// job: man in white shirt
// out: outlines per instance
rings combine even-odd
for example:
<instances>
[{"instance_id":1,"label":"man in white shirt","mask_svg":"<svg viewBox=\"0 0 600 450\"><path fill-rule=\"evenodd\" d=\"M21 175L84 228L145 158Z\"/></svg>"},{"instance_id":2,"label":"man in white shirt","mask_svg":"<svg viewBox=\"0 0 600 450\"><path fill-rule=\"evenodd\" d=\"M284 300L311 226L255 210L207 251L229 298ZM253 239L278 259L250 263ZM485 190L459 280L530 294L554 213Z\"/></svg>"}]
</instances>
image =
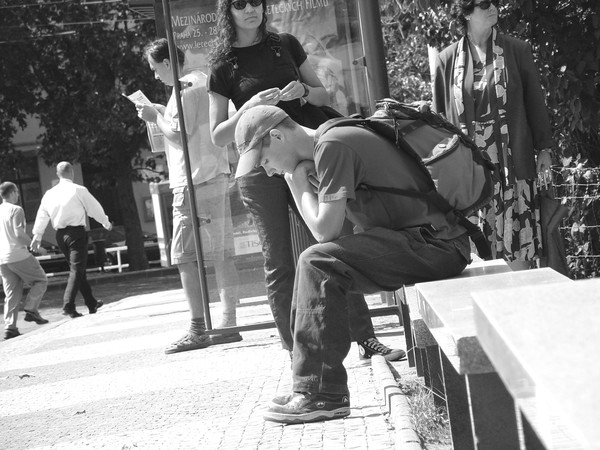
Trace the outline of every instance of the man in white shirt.
<instances>
[{"instance_id":1,"label":"man in white shirt","mask_svg":"<svg viewBox=\"0 0 600 450\"><path fill-rule=\"evenodd\" d=\"M74 172L71 163L62 161L57 166L58 184L46 192L42 199L36 218L33 229L34 236L31 245L33 252L38 249L47 225L50 221L56 232L57 244L63 253L70 267L70 272L64 296L63 314L74 318L82 316L75 308L75 297L80 290L90 314L94 314L104 303L95 299L90 286L87 281L86 272L88 249L88 237L86 229L86 220L88 216L101 223L106 230L112 230L112 225L99 202L92 196L86 188L73 182Z\"/></svg>"},{"instance_id":2,"label":"man in white shirt","mask_svg":"<svg viewBox=\"0 0 600 450\"><path fill-rule=\"evenodd\" d=\"M18 205L19 193L17 186L11 182L5 182L0 185L0 196L2 200L0 207L0 272L5 296L4 313L5 326L4 341L20 335L17 325L18 308L21 300L25 283L31 286L27 298L25 306L25 321L32 321L42 325L49 322L39 314L38 308L47 287L47 277L38 261L27 249L30 240L25 231L26 220L23 209Z\"/></svg>"}]
</instances>

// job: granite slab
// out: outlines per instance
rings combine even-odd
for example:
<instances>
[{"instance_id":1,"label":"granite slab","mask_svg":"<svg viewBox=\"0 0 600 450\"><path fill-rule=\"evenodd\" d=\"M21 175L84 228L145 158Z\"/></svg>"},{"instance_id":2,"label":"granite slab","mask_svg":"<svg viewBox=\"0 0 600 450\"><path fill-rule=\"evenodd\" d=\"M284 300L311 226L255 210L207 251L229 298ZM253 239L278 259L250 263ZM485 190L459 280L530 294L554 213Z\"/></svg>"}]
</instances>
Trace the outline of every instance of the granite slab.
<instances>
[{"instance_id":1,"label":"granite slab","mask_svg":"<svg viewBox=\"0 0 600 450\"><path fill-rule=\"evenodd\" d=\"M473 292L474 304L473 314L479 341L507 388L547 448L567 448L600 449L600 360L597 356L600 339L600 279L595 279L542 285L538 283L492 291Z\"/></svg>"},{"instance_id":2,"label":"granite slab","mask_svg":"<svg viewBox=\"0 0 600 450\"><path fill-rule=\"evenodd\" d=\"M417 293L418 307L420 314L441 348L459 374L491 373L495 370L478 343L473 315L472 294L478 291L498 289L528 285L539 285L571 280L561 274L549 268L513 272L500 264L496 267L481 267L481 276L467 276L433 282L415 284L415 289ZM479 270L475 266L472 270Z\"/></svg>"}]
</instances>

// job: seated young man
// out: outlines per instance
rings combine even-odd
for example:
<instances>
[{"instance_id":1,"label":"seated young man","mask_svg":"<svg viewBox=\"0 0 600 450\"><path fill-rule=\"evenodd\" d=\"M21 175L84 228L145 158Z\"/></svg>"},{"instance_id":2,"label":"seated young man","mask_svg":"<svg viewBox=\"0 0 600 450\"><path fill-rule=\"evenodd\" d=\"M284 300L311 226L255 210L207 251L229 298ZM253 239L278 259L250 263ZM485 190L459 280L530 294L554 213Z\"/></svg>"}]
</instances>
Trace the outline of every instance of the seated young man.
<instances>
[{"instance_id":1,"label":"seated young man","mask_svg":"<svg viewBox=\"0 0 600 450\"><path fill-rule=\"evenodd\" d=\"M361 127L345 127L333 128L317 139L318 131L305 128L292 121L283 110L273 106L256 106L242 116L236 128L235 137L240 156L236 177L240 177L258 165L263 166L268 175L284 174L303 218L318 242L302 253L297 264L292 312L293 344L293 393L274 398L265 415L265 419L285 423L309 422L344 417L350 414L347 374L342 362L350 350L347 297L348 292L369 293L395 290L403 285L457 276L470 260L469 240L464 228L448 223L444 215L421 200L360 188L364 184L413 189L425 189L424 174L417 172L412 176L399 176L413 164L386 139ZM345 216L364 232L340 237Z\"/></svg>"}]
</instances>

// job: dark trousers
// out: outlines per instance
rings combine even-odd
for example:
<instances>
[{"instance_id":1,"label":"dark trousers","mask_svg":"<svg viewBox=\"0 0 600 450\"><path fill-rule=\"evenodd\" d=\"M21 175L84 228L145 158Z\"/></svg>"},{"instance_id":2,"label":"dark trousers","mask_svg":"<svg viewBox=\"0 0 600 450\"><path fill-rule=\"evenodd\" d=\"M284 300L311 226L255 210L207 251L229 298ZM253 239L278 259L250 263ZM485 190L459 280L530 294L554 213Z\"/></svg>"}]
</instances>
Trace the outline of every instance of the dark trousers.
<instances>
[{"instance_id":1,"label":"dark trousers","mask_svg":"<svg viewBox=\"0 0 600 450\"><path fill-rule=\"evenodd\" d=\"M238 183L244 204L252 216L258 231L264 259L265 280L268 300L284 349L291 350L293 346L290 317L295 275L295 268L288 210L289 205L303 224L286 181L280 176L267 177L264 169L260 168L239 179ZM357 295L358 298L351 302L353 306L351 324L352 335L355 340L364 340L375 336L366 301L362 295Z\"/></svg>"},{"instance_id":2,"label":"dark trousers","mask_svg":"<svg viewBox=\"0 0 600 450\"><path fill-rule=\"evenodd\" d=\"M56 235L57 244L64 255L70 267L70 271L63 299L64 304L63 309L68 311L75 310L75 301L78 291L82 294L85 304L88 308L96 307L97 301L93 295L91 288L87 280L86 273L88 250L88 236L84 226L69 226L65 228L57 230Z\"/></svg>"},{"instance_id":3,"label":"dark trousers","mask_svg":"<svg viewBox=\"0 0 600 450\"><path fill-rule=\"evenodd\" d=\"M294 342L293 349L293 391L298 392L348 394L347 374L342 362L350 350L351 338L349 323L349 313L358 297L348 294L370 293L395 290L403 285L446 278L458 275L466 266L471 254L467 235L448 241L433 238L427 230L418 228L399 231L378 228L353 235L345 236L331 242L313 245L302 253L297 265L292 312Z\"/></svg>"}]
</instances>

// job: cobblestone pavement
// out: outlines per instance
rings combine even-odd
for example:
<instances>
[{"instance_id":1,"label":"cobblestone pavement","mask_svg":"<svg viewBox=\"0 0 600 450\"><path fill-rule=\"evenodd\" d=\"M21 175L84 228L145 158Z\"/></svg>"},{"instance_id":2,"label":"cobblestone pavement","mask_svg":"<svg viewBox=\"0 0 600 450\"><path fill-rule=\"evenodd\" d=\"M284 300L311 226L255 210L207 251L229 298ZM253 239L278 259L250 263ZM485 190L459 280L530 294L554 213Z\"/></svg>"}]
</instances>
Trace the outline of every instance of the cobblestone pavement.
<instances>
[{"instance_id":1,"label":"cobblestone pavement","mask_svg":"<svg viewBox=\"0 0 600 450\"><path fill-rule=\"evenodd\" d=\"M109 300L95 315L88 315L85 307L78 306L84 317L66 320L60 313L60 302L49 302L42 312L52 323L38 327L19 320L22 336L0 343L0 449L266 449L364 449L383 450L395 448L395 432L369 361L360 360L355 343L346 361L351 393L351 415L346 419L310 424L282 426L262 419L262 410L274 394L290 392L291 378L289 355L281 349L275 329L242 332L244 341L166 356L163 347L182 335L189 322L189 314L176 278L165 276L161 292L139 288L150 281L115 282L111 284L115 299L100 287L93 288L100 298ZM252 298L243 300L238 309L238 324L243 325L273 320L266 302ZM388 345L402 345L397 318L374 318L379 338ZM218 324L219 306L210 304L213 321ZM51 292L47 295L61 297L62 291Z\"/></svg>"}]
</instances>

